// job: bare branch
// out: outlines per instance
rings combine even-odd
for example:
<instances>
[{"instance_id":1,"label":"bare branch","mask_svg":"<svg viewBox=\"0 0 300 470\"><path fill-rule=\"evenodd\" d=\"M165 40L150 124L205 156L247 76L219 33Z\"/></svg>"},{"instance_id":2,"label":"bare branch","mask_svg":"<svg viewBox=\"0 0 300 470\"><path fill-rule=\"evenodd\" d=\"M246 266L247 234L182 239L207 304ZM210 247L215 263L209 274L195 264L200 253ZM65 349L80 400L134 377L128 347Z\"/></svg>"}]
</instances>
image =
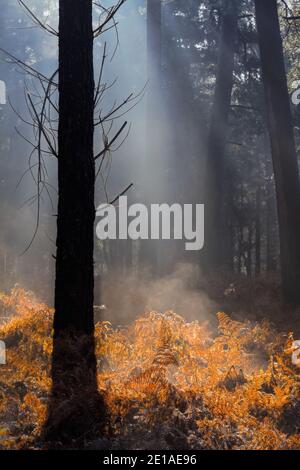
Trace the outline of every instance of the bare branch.
<instances>
[{"instance_id":1,"label":"bare branch","mask_svg":"<svg viewBox=\"0 0 300 470\"><path fill-rule=\"evenodd\" d=\"M125 2L127 0L119 0L117 4L107 9L102 5L98 3L94 2L94 6L95 5L101 9L106 13L106 17L102 23L99 19L100 24L99 25L94 31L94 35L95 39L97 37L104 32L108 31L107 30L106 26L113 20L116 14L121 7ZM116 27L116 23L114 21L114 25L112 27Z\"/></svg>"},{"instance_id":2,"label":"bare branch","mask_svg":"<svg viewBox=\"0 0 300 470\"><path fill-rule=\"evenodd\" d=\"M101 157L107 152L110 151L111 147L121 134L127 125L128 124L127 121L126 121L119 130L110 142L107 143L102 151L95 156L94 159L96 160Z\"/></svg>"},{"instance_id":3,"label":"bare branch","mask_svg":"<svg viewBox=\"0 0 300 470\"><path fill-rule=\"evenodd\" d=\"M132 182L131 184L126 187L123 191L112 200L109 204L112 205L120 199L120 197L121 197L125 194L134 186Z\"/></svg>"},{"instance_id":4,"label":"bare branch","mask_svg":"<svg viewBox=\"0 0 300 470\"><path fill-rule=\"evenodd\" d=\"M58 32L53 29L50 25L47 25L40 20L33 12L24 2L23 0L18 0L19 4L23 7L35 23L39 26L44 30L50 34L55 36L58 37Z\"/></svg>"},{"instance_id":5,"label":"bare branch","mask_svg":"<svg viewBox=\"0 0 300 470\"><path fill-rule=\"evenodd\" d=\"M39 79L45 82L49 83L49 78L48 78L40 72L35 69L29 65L17 58L13 55L4 49L0 47L0 52L1 52L8 56L9 59L14 63L20 66L27 73L33 76L34 77ZM58 87L58 83L52 82L54 86Z\"/></svg>"}]
</instances>

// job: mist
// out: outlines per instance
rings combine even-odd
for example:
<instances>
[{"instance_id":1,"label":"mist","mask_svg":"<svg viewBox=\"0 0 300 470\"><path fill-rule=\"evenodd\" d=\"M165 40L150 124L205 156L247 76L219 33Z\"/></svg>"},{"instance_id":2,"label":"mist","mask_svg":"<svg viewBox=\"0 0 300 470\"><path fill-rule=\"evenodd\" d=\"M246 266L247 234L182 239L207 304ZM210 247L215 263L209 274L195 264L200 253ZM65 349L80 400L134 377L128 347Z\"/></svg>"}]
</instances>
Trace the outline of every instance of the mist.
<instances>
[{"instance_id":1,"label":"mist","mask_svg":"<svg viewBox=\"0 0 300 470\"><path fill-rule=\"evenodd\" d=\"M104 303L102 307L103 310L96 308L97 313L96 318L99 321L105 319L111 321L113 325L117 326L126 324L133 321L142 314L153 311L163 313L168 311L172 311L184 317L187 321L212 322L215 313L217 308L217 304L211 300L205 292L200 290L199 286L202 276L200 269L194 265L190 264L178 264L172 273L161 278L154 279L150 272L145 270L137 275L135 272L128 272L125 277L122 273L117 271L112 273L106 277L103 286L103 293L101 297Z\"/></svg>"},{"instance_id":2,"label":"mist","mask_svg":"<svg viewBox=\"0 0 300 470\"><path fill-rule=\"evenodd\" d=\"M106 34L107 61L104 68L103 81L110 88L104 95L101 107L103 113L110 109L113 103L121 103L131 94L133 100L121 109L119 118L111 122L110 136L127 120L129 124L106 160L96 185L96 206L112 199L132 182L133 186L128 195L130 203L199 202L198 190L187 198L183 195L185 185L202 187L196 181L201 173L197 162L198 171L187 172L183 167L191 166L199 156L199 126L192 116L186 119L182 99L178 96L177 104L169 88L176 94L180 85L174 74L174 64L164 60L160 83L156 79L151 82L150 78L158 77L157 62L154 50L150 57L147 51L146 2L132 1L125 4L118 16L117 32L113 29ZM53 157L45 157L45 169L48 188L41 195L39 208L37 202L36 171L34 158L29 161L34 140L32 130L24 121L30 122L31 118L26 104L26 90L34 94L36 83L2 52L1 57L1 73L7 85L8 104L0 110L5 117L8 148L2 147L1 196L8 203L1 210L5 221L1 242L1 256L4 269L2 288L9 289L17 283L32 291L52 306L55 258L57 165ZM10 54L29 64L46 76L51 75L57 66L57 40L38 27L32 25L32 21L16 0L7 7L7 20L5 24L1 47ZM167 299L173 288L181 286L179 290L186 288L186 273L180 273L175 267L176 262L186 261L183 244L179 247L183 259L176 257L175 264L162 257L168 243L156 241L145 249L152 252L150 258L160 260L159 272L163 277L166 295L161 295L153 308L160 310L172 308L174 302L169 305ZM57 29L57 1L38 2L33 0L26 4L50 26ZM139 277L137 291L145 298L144 286L149 282L154 293L160 282L156 280L150 281L153 260L147 259L139 269L145 278ZM117 270L103 267L103 247L96 243L95 270L105 276L100 284L109 285ZM103 37L95 42L94 59L95 75L99 74L104 46ZM162 34L176 44L176 38L172 37L177 26L175 15L173 20L167 22ZM185 64L186 76L179 79L186 80L184 98L188 92L192 97L192 78ZM106 243L108 252L120 251L121 242L112 240ZM132 285L132 258L125 271L125 284ZM96 129L95 138L95 149L101 148L103 136ZM177 60L187 62L191 52L181 53L180 46ZM133 251L142 252L146 243L136 242ZM120 296L125 287L115 280L114 286ZM155 104L149 113L149 100L155 96ZM126 315L131 316L129 309L132 302L128 298ZM163 13L167 18L169 13L167 6ZM174 304L183 307L183 300ZM147 307L150 294L144 303ZM168 247L169 254L175 248ZM175 166L174 159L180 163ZM178 241L174 246L178 250Z\"/></svg>"}]
</instances>

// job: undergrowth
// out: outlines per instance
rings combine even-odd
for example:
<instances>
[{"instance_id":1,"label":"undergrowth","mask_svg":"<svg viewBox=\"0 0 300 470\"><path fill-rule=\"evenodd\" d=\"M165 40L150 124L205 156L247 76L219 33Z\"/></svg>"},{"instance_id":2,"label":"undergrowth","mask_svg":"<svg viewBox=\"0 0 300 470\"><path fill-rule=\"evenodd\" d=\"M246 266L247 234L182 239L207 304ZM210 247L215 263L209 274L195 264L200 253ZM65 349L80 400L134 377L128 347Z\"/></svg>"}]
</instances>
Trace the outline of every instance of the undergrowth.
<instances>
[{"instance_id":1,"label":"undergrowth","mask_svg":"<svg viewBox=\"0 0 300 470\"><path fill-rule=\"evenodd\" d=\"M85 441L84 446L88 448L106 446L110 448L159 449L300 449L300 370L291 364L292 333L277 333L267 321L256 323L234 321L224 313L217 313L219 327L218 334L213 334L207 325L195 321L190 323L173 312L148 312L126 327L115 330L108 321L97 323L95 332L99 390L106 404L108 422L101 442ZM46 305L38 303L32 294L17 288L8 295L0 294L0 303L12 317L8 322L0 327L0 340L5 341L7 349L7 365L0 365L0 449L35 448L48 445L38 440L47 414L47 403L51 387L50 366L52 347L52 328L53 312Z\"/></svg>"}]
</instances>

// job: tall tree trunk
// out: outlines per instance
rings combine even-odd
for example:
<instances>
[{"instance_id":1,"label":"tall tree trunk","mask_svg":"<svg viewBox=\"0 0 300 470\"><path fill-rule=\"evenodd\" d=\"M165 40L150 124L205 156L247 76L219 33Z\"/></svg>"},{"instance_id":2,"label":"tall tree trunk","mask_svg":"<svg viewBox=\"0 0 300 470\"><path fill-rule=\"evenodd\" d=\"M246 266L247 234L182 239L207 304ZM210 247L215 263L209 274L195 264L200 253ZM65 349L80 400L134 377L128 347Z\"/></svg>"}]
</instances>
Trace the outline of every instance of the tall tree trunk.
<instances>
[{"instance_id":1,"label":"tall tree trunk","mask_svg":"<svg viewBox=\"0 0 300 470\"><path fill-rule=\"evenodd\" d=\"M59 195L57 229L57 243L54 330L56 335L65 329L70 328L89 334L93 332L93 256L95 211L94 202L95 167L93 153L94 86L93 57L92 0L61 0L59 8L59 120L58 142L59 148L58 173L58 189Z\"/></svg>"},{"instance_id":2,"label":"tall tree trunk","mask_svg":"<svg viewBox=\"0 0 300 470\"><path fill-rule=\"evenodd\" d=\"M224 176L224 162L226 141L228 129L228 120L230 108L233 83L234 60L235 52L235 45L237 36L238 14L238 5L237 0L225 0L223 3L223 9L222 28L220 38L220 46L213 108L208 140L207 167L207 188L206 195L207 199L206 210L207 217L206 228L206 249L208 258L207 261L210 268L215 269L221 267L224 262L224 254L222 248L222 244L224 225L224 206L223 202Z\"/></svg>"},{"instance_id":3,"label":"tall tree trunk","mask_svg":"<svg viewBox=\"0 0 300 470\"><path fill-rule=\"evenodd\" d=\"M283 294L286 301L299 304L300 299L300 188L298 167L293 130L292 120L285 68L282 41L276 0L255 0L257 26L258 30L262 69L262 73L265 91L268 120L276 187L280 238L280 253Z\"/></svg>"},{"instance_id":4,"label":"tall tree trunk","mask_svg":"<svg viewBox=\"0 0 300 470\"><path fill-rule=\"evenodd\" d=\"M94 281L93 272L94 218L95 217L94 196L95 169L93 152L94 112L93 36L92 25L92 0L60 0L59 5L59 118L58 141L59 146L58 173L59 202L58 207L54 331L54 338L52 364L52 393L49 405L48 416L44 429L46 438L50 441L75 442L79 445L80 436L86 435L103 416L102 402L98 394L96 374L96 362L94 345L93 296Z\"/></svg>"}]
</instances>

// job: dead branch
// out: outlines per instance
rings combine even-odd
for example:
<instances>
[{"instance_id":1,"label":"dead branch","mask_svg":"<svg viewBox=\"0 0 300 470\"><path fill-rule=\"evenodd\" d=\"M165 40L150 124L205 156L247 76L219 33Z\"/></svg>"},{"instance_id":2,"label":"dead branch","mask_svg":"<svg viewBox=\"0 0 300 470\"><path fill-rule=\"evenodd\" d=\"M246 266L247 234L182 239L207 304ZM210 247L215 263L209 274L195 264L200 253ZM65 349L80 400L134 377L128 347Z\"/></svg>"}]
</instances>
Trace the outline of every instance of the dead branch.
<instances>
[{"instance_id":1,"label":"dead branch","mask_svg":"<svg viewBox=\"0 0 300 470\"><path fill-rule=\"evenodd\" d=\"M101 157L107 152L109 151L114 143L118 138L121 134L127 125L128 124L127 121L126 121L115 135L111 141L105 144L105 148L93 158L96 160Z\"/></svg>"},{"instance_id":2,"label":"dead branch","mask_svg":"<svg viewBox=\"0 0 300 470\"><path fill-rule=\"evenodd\" d=\"M37 17L29 7L25 4L23 0L18 0L19 4L24 8L31 18L35 24L39 26L44 30L50 34L55 36L58 37L58 32L54 30L55 29L45 23L44 23Z\"/></svg>"}]
</instances>

